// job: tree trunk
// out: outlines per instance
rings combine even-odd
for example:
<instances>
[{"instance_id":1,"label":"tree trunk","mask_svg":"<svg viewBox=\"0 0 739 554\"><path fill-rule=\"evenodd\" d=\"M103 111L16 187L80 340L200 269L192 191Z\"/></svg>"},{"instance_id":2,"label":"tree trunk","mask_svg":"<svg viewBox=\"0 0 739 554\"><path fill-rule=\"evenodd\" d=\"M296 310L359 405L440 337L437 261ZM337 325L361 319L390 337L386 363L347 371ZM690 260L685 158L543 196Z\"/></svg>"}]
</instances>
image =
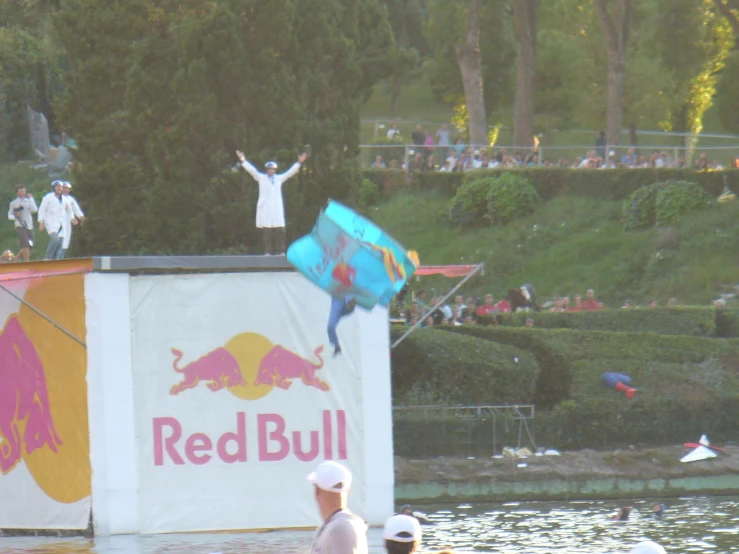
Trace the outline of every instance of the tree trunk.
<instances>
[{"instance_id":1,"label":"tree trunk","mask_svg":"<svg viewBox=\"0 0 739 554\"><path fill-rule=\"evenodd\" d=\"M630 146L634 148L635 156L637 156L637 160L640 154L638 146L637 128L635 123L631 123L629 126L629 136Z\"/></svg>"},{"instance_id":2,"label":"tree trunk","mask_svg":"<svg viewBox=\"0 0 739 554\"><path fill-rule=\"evenodd\" d=\"M623 97L625 78L625 65L624 61L620 56L613 60L609 55L607 74L607 104L606 139L608 147L620 145L621 132L623 116Z\"/></svg>"},{"instance_id":3,"label":"tree trunk","mask_svg":"<svg viewBox=\"0 0 739 554\"><path fill-rule=\"evenodd\" d=\"M469 140L472 145L479 146L488 144L486 113L483 92L483 87L481 57L479 46L479 39L480 33L479 16L481 0L469 0L467 30L464 43L456 47L457 61L460 69L466 102L468 117Z\"/></svg>"},{"instance_id":4,"label":"tree trunk","mask_svg":"<svg viewBox=\"0 0 739 554\"><path fill-rule=\"evenodd\" d=\"M615 0L611 2L613 8L610 14L606 8L606 0L593 0L595 9L602 26L608 53L607 83L608 87L607 96L607 114L606 137L608 145L619 145L620 143L623 114L623 96L625 76L625 60L632 14L633 0Z\"/></svg>"},{"instance_id":5,"label":"tree trunk","mask_svg":"<svg viewBox=\"0 0 739 554\"><path fill-rule=\"evenodd\" d=\"M391 105L390 107L391 115L395 116L397 112L400 97L403 83L403 77L397 75L392 77L391 88Z\"/></svg>"},{"instance_id":6,"label":"tree trunk","mask_svg":"<svg viewBox=\"0 0 739 554\"><path fill-rule=\"evenodd\" d=\"M514 102L514 147L526 149L531 148L533 132L534 100L534 88L538 21L539 9L541 0L515 0L513 4L515 27L517 42L517 69L516 92Z\"/></svg>"}]
</instances>

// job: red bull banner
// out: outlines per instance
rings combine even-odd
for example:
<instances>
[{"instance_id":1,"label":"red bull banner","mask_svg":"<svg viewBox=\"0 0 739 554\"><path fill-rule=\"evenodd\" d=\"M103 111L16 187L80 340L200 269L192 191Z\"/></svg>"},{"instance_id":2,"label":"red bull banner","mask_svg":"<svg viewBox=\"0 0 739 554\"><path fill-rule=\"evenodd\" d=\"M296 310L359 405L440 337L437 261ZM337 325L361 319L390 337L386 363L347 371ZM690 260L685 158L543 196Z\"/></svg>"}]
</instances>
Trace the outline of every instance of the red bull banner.
<instances>
[{"instance_id":1,"label":"red bull banner","mask_svg":"<svg viewBox=\"0 0 739 554\"><path fill-rule=\"evenodd\" d=\"M87 529L90 516L91 477L86 378L87 373L84 275L91 267L89 260L48 264L9 264L6 272L0 272L0 444L0 498L8 500L0 503L0 529Z\"/></svg>"},{"instance_id":2,"label":"red bull banner","mask_svg":"<svg viewBox=\"0 0 739 554\"><path fill-rule=\"evenodd\" d=\"M349 507L361 514L365 511L367 457L365 419L371 411L364 396L368 350L361 345L365 322L380 321L378 333L387 335L387 320L368 314L347 317L340 330L342 343L348 344L341 356L334 356L327 343L325 328L329 307L323 292L296 272L132 277L130 289L133 373L138 465L139 519L142 533L311 527L320 521L312 489L305 477L323 460L336 460L346 465L356 476ZM389 382L388 351L376 351L378 378ZM392 451L377 447L391 466Z\"/></svg>"}]
</instances>

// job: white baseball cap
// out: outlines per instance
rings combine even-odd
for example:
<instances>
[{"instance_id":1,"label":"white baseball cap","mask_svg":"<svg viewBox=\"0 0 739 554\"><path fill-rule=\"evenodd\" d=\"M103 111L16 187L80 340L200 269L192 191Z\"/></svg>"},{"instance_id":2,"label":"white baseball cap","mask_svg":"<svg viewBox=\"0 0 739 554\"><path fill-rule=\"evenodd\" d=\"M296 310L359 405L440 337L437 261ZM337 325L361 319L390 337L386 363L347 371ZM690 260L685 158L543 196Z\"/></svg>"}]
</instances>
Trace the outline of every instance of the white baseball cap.
<instances>
[{"instance_id":1,"label":"white baseball cap","mask_svg":"<svg viewBox=\"0 0 739 554\"><path fill-rule=\"evenodd\" d=\"M420 524L416 518L411 516L401 514L390 517L385 524L383 534L383 539L401 543L420 542L422 534Z\"/></svg>"},{"instance_id":2,"label":"white baseball cap","mask_svg":"<svg viewBox=\"0 0 739 554\"><path fill-rule=\"evenodd\" d=\"M266 168L269 169L277 169L278 166L276 162L272 161L268 161L265 165Z\"/></svg>"},{"instance_id":3,"label":"white baseball cap","mask_svg":"<svg viewBox=\"0 0 739 554\"><path fill-rule=\"evenodd\" d=\"M650 541L644 541L634 546L630 552L630 554L666 554L665 549L657 543Z\"/></svg>"},{"instance_id":4,"label":"white baseball cap","mask_svg":"<svg viewBox=\"0 0 739 554\"><path fill-rule=\"evenodd\" d=\"M72 187L71 183L69 182L63 182L63 188L67 188L71 189Z\"/></svg>"},{"instance_id":5,"label":"white baseball cap","mask_svg":"<svg viewBox=\"0 0 739 554\"><path fill-rule=\"evenodd\" d=\"M315 472L308 475L307 479L319 488L326 491L336 493L344 493L348 491L351 484L352 476L348 469L339 463L332 461L325 461L318 466Z\"/></svg>"}]
</instances>

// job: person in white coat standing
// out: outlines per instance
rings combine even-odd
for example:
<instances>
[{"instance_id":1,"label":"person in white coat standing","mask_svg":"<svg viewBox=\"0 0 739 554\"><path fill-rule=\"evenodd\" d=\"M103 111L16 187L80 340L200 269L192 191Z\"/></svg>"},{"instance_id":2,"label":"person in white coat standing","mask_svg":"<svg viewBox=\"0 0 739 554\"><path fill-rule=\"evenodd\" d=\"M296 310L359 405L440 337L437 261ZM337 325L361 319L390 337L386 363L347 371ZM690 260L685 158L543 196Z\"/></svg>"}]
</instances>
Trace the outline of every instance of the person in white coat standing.
<instances>
[{"instance_id":1,"label":"person in white coat standing","mask_svg":"<svg viewBox=\"0 0 739 554\"><path fill-rule=\"evenodd\" d=\"M65 218L70 218L71 214L71 209L68 201L62 193L63 185L62 181L54 181L51 186L53 191L45 195L38 210L38 218L40 232L46 230L49 235L50 239L45 258L47 260L57 260L63 258L63 245L64 231L63 222Z\"/></svg>"},{"instance_id":2,"label":"person in white coat standing","mask_svg":"<svg viewBox=\"0 0 739 554\"><path fill-rule=\"evenodd\" d=\"M264 231L264 241L265 255L285 255L285 222L282 186L285 181L297 173L307 157L307 153L303 153L298 157L298 161L287 171L281 174L276 174L277 164L272 161L265 163L266 173L261 173L245 159L243 152L237 151L237 155L243 168L257 181L259 188L256 217L256 226Z\"/></svg>"},{"instance_id":3,"label":"person in white coat standing","mask_svg":"<svg viewBox=\"0 0 739 554\"><path fill-rule=\"evenodd\" d=\"M63 251L62 258L66 257L66 252L70 245L73 226L80 224L84 221L84 214L75 198L70 193L72 186L70 182L63 182L62 193L69 205L70 211L67 213L67 217L63 221L64 234L62 247Z\"/></svg>"}]
</instances>

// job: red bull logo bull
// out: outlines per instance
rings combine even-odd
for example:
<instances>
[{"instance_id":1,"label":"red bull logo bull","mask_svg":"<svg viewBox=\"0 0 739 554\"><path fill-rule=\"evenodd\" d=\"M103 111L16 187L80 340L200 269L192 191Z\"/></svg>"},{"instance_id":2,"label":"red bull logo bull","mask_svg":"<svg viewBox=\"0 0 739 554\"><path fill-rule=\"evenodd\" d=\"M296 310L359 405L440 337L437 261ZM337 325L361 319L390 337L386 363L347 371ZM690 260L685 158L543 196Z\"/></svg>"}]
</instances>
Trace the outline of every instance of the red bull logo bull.
<instances>
[{"instance_id":1,"label":"red bull logo bull","mask_svg":"<svg viewBox=\"0 0 739 554\"><path fill-rule=\"evenodd\" d=\"M332 273L332 277L340 284L339 290L347 290L352 287L356 279L356 269L348 264L342 262L334 266Z\"/></svg>"},{"instance_id":2,"label":"red bull logo bull","mask_svg":"<svg viewBox=\"0 0 739 554\"><path fill-rule=\"evenodd\" d=\"M12 316L7 322L5 328L0 336L0 473L7 474L26 456L45 447L55 453L62 443L55 429L52 417L46 380L43 365L33 344L24 331L16 316Z\"/></svg>"},{"instance_id":3,"label":"red bull logo bull","mask_svg":"<svg viewBox=\"0 0 739 554\"><path fill-rule=\"evenodd\" d=\"M225 388L238 397L251 400L266 395L274 386L287 391L296 380L307 386L326 392L330 390L329 385L318 377L317 372L325 365L322 357L323 345L316 347L313 352L315 360L307 359L280 345L273 345L264 337L255 333L243 333L232 338L225 346L218 348L196 360L181 367L180 363L183 353L172 347L172 352L175 357L173 367L176 372L182 375L182 380L170 388L170 394L177 395L188 389L196 388L203 381L209 390L216 392Z\"/></svg>"}]
</instances>

